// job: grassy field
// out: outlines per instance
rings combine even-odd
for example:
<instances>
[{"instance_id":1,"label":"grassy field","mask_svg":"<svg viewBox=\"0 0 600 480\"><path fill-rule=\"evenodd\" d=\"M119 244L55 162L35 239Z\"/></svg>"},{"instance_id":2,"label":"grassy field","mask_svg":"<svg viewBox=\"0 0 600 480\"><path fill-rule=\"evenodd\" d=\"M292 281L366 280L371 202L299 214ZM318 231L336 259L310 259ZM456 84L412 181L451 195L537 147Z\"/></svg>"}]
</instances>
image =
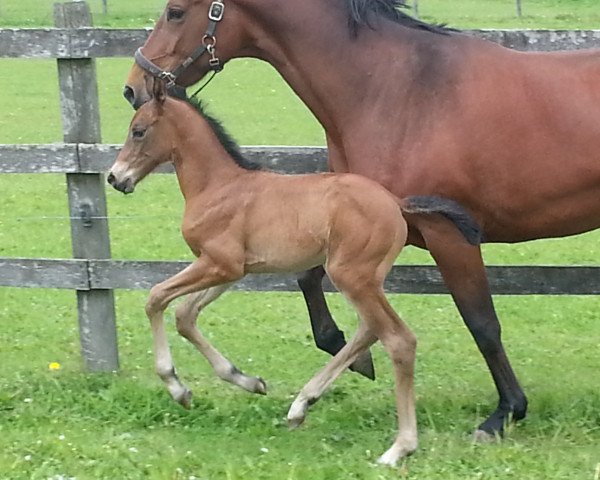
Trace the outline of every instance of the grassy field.
<instances>
[{"instance_id":1,"label":"grassy field","mask_svg":"<svg viewBox=\"0 0 600 480\"><path fill-rule=\"evenodd\" d=\"M49 290L0 289L0 479L167 479L186 480L423 479L554 479L599 480L600 472L600 394L598 376L600 341L600 299L580 297L501 297L496 300L507 348L530 400L530 416L497 445L472 445L468 435L493 407L496 397L484 364L449 298L441 296L391 296L392 303L418 335L417 389L420 450L396 470L375 467L374 460L393 440L395 421L391 369L380 347L374 349L378 380L372 383L347 373L310 413L305 427L289 433L283 420L293 396L328 357L313 348L303 303L299 295L231 293L209 308L200 323L207 337L243 370L265 377L270 388L268 397L254 397L214 378L206 362L169 327L172 349L180 375L195 392L194 409L186 412L173 403L154 374L150 335L143 309L145 292L117 292L117 310L122 370L109 376L82 374L74 293ZM270 67L243 59L232 63L206 91L211 109L243 144L323 144L321 128ZM0 257L71 257L64 178L57 175L0 175ZM178 229L182 202L173 176L152 176L129 198L107 189L114 258L145 259L190 259ZM55 64L49 61L0 60L0 143L37 143L62 141ZM501 27L600 28L600 13L595 0L524 0L525 19L515 20L513 0L420 0L424 18L463 27ZM600 235L593 233L572 238L507 246L486 246L485 254L489 264L597 264L600 257ZM98 65L103 141L121 142L132 112L120 95L130 60L99 60ZM165 0L109 1L109 16L96 15L97 26L150 26ZM34 26L51 24L51 2L44 0L0 0L0 25ZM335 314L347 333L355 329L354 315L338 295L328 295ZM430 263L428 255L411 249L399 259L406 263ZM95 12L101 12L101 1L93 1ZM48 369L52 362L60 363L60 370Z\"/></svg>"}]
</instances>

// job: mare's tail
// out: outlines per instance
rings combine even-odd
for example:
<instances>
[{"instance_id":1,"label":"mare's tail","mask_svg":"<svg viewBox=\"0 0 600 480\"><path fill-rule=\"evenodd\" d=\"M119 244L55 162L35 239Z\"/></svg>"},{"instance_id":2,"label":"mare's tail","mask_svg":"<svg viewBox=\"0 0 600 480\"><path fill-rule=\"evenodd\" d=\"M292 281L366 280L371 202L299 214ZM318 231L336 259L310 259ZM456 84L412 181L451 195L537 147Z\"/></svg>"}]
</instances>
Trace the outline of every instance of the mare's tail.
<instances>
[{"instance_id":1,"label":"mare's tail","mask_svg":"<svg viewBox=\"0 0 600 480\"><path fill-rule=\"evenodd\" d=\"M410 196L402 199L400 202L401 209L403 213L412 214L439 214L445 217L453 223L459 230L468 242L473 245L478 245L482 243L483 235L482 230L473 217L458 203L452 200L446 198L435 196Z\"/></svg>"}]
</instances>

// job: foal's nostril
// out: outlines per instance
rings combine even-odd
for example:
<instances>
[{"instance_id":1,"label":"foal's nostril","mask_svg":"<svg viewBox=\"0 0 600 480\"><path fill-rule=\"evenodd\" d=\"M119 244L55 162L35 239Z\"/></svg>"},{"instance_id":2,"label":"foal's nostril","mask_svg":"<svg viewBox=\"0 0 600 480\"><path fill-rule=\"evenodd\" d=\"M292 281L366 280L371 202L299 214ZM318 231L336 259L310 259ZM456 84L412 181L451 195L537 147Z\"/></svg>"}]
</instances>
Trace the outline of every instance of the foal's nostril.
<instances>
[{"instance_id":1,"label":"foal's nostril","mask_svg":"<svg viewBox=\"0 0 600 480\"><path fill-rule=\"evenodd\" d=\"M123 94L126 100L133 106L134 106L135 100L135 93L133 89L133 88L127 85L124 88Z\"/></svg>"}]
</instances>

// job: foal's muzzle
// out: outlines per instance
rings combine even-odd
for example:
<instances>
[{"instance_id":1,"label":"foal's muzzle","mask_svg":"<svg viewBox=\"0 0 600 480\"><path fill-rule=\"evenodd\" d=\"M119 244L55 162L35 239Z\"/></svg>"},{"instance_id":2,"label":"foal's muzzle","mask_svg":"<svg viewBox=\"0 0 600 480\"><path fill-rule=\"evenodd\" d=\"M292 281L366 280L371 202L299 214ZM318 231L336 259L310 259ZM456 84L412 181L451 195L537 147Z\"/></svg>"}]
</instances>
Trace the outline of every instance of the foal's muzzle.
<instances>
[{"instance_id":1,"label":"foal's muzzle","mask_svg":"<svg viewBox=\"0 0 600 480\"><path fill-rule=\"evenodd\" d=\"M127 194L133 193L135 187L133 182L131 178L127 178L119 182L113 173L109 173L107 177L107 182L114 188L122 193Z\"/></svg>"}]
</instances>

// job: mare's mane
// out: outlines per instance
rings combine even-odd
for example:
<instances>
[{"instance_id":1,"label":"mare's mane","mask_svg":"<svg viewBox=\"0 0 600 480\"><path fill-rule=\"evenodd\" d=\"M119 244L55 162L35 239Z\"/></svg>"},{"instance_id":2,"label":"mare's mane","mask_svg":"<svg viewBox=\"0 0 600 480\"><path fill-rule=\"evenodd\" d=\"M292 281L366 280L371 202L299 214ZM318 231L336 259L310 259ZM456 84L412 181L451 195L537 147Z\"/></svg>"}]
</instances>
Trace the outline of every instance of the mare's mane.
<instances>
[{"instance_id":1,"label":"mare's mane","mask_svg":"<svg viewBox=\"0 0 600 480\"><path fill-rule=\"evenodd\" d=\"M457 30L440 25L429 24L412 17L400 10L408 7L405 0L346 0L348 4L349 12L348 22L353 35L356 36L360 26L367 26L373 29L372 18L373 16L387 19L404 26L410 28L422 30L438 34L446 35Z\"/></svg>"},{"instance_id":2,"label":"mare's mane","mask_svg":"<svg viewBox=\"0 0 600 480\"><path fill-rule=\"evenodd\" d=\"M195 98L186 98L187 103L190 105L205 119L223 147L232 159L241 167L247 170L259 170L262 168L259 164L246 159L241 152L241 148L229 133L225 129L220 121L207 113L205 106L200 99L193 97Z\"/></svg>"}]
</instances>

